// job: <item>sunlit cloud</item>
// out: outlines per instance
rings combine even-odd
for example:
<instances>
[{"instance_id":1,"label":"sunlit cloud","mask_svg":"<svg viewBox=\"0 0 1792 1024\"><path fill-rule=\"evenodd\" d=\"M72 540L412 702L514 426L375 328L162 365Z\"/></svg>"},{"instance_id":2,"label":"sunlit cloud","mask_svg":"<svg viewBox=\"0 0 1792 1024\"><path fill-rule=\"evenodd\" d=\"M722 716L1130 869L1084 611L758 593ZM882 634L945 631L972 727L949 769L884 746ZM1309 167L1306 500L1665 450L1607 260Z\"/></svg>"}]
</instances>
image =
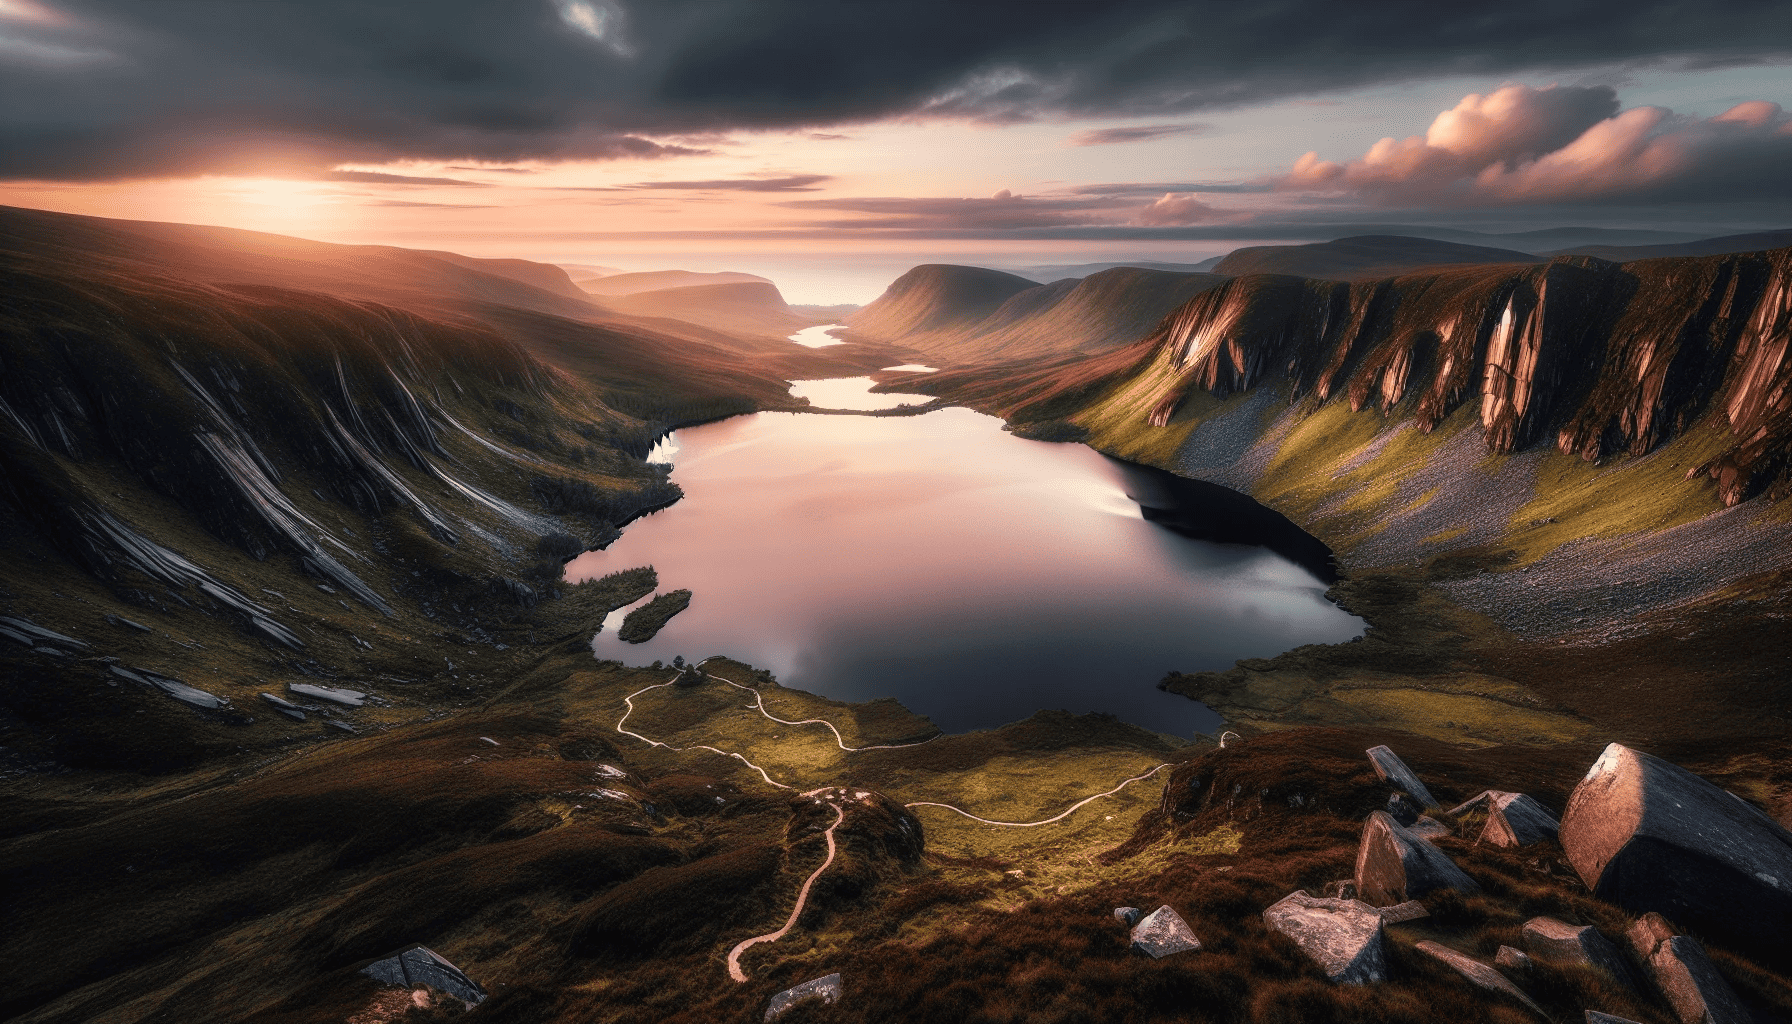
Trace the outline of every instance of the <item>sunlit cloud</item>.
<instances>
[{"instance_id":1,"label":"sunlit cloud","mask_svg":"<svg viewBox=\"0 0 1792 1024\"><path fill-rule=\"evenodd\" d=\"M552 0L562 21L569 27L602 44L618 56L626 58L634 56L634 48L625 36L626 12L620 3L610 0Z\"/></svg>"},{"instance_id":2,"label":"sunlit cloud","mask_svg":"<svg viewBox=\"0 0 1792 1024\"><path fill-rule=\"evenodd\" d=\"M1683 117L1664 107L1644 106L1621 111L1615 92L1608 86L1580 87L1507 85L1487 95L1471 94L1437 116L1423 136L1381 139L1360 158L1343 162L1327 161L1308 151L1278 183L1282 188L1353 196L1372 201L1472 205L1625 199L1661 201L1745 197L1792 198L1792 119L1775 103L1750 100L1711 118Z\"/></svg>"}]
</instances>

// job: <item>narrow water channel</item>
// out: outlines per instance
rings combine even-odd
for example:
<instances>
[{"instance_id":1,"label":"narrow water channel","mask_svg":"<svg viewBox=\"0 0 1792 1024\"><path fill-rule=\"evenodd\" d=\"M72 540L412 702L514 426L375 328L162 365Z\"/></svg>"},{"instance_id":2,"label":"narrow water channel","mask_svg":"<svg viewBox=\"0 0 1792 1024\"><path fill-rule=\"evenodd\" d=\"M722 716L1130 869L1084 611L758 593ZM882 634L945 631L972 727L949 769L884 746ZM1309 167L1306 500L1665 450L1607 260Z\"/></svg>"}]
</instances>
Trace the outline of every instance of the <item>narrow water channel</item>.
<instances>
[{"instance_id":1,"label":"narrow water channel","mask_svg":"<svg viewBox=\"0 0 1792 1024\"><path fill-rule=\"evenodd\" d=\"M643 564L656 566L663 590L690 588L692 605L645 645L625 644L615 634L623 613L614 613L592 643L598 657L636 663L721 654L771 670L783 684L849 701L893 697L952 733L1017 720L1043 708L1106 712L1153 730L1185 736L1214 730L1219 717L1201 705L1154 689L1165 672L1228 668L1238 658L1269 656L1306 643L1341 642L1359 633L1362 623L1323 598L1324 583L1308 569L1262 546L1201 541L1201 507L1166 510L1163 485L1084 446L1022 440L1003 431L1001 421L959 407L900 418L763 412L675 432L652 458L669 462L686 498L629 526L608 550L584 554L567 566L573 581ZM925 396L872 396L868 377L800 384L818 407L849 408L926 401ZM1237 498L1226 507L1225 539L1249 538L1252 527ZM1176 530L1147 520L1134 496L1144 500ZM1265 535L1288 528L1265 520Z\"/></svg>"}]
</instances>

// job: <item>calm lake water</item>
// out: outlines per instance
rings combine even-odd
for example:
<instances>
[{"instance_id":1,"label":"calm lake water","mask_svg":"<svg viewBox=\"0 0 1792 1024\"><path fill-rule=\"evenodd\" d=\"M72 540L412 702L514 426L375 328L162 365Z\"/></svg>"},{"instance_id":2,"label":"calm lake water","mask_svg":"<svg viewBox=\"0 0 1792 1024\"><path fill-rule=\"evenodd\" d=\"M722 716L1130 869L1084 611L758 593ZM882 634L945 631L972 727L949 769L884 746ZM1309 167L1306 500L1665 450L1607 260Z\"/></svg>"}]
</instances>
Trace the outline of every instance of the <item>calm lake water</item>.
<instances>
[{"instance_id":1,"label":"calm lake water","mask_svg":"<svg viewBox=\"0 0 1792 1024\"><path fill-rule=\"evenodd\" d=\"M846 701L893 697L952 733L1022 719L1043 708L1106 712L1155 731L1183 735L1214 730L1220 719L1205 706L1154 689L1165 672L1228 668L1238 658L1268 656L1308 643L1340 642L1360 633L1362 622L1326 601L1318 577L1262 547L1195 541L1145 519L1133 497L1154 487L1136 471L1080 445L1015 439L995 418L952 407L923 415L880 417L767 412L677 431L652 458L670 463L686 498L636 522L606 551L585 553L567 566L573 581L648 563L657 568L661 590L690 588L693 602L650 642L634 646L616 639L623 612L613 613L592 643L598 657L637 664L722 654L772 671L782 684ZM852 398L837 380L824 390L831 404Z\"/></svg>"}]
</instances>

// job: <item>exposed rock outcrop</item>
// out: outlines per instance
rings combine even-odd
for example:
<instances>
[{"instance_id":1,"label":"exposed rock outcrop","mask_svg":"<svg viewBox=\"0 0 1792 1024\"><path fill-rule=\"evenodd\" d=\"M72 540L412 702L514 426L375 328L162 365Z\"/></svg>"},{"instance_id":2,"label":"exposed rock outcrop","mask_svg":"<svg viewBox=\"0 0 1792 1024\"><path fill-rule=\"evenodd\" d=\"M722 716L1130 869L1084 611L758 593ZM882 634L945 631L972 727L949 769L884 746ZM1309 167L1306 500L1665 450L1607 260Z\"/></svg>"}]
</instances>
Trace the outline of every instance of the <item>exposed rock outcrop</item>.
<instances>
[{"instance_id":1,"label":"exposed rock outcrop","mask_svg":"<svg viewBox=\"0 0 1792 1024\"><path fill-rule=\"evenodd\" d=\"M1615 743L1608 746L1571 795L1559 837L1568 860L1594 894L1634 912L1655 911L1710 935L1776 945L1792 932L1792 834L1744 800L1665 760Z\"/></svg>"},{"instance_id":2,"label":"exposed rock outcrop","mask_svg":"<svg viewBox=\"0 0 1792 1024\"><path fill-rule=\"evenodd\" d=\"M1386 980L1383 921L1374 908L1355 900L1317 899L1302 891L1296 891L1264 911L1263 918L1270 928L1288 937L1336 983L1362 984Z\"/></svg>"},{"instance_id":3,"label":"exposed rock outcrop","mask_svg":"<svg viewBox=\"0 0 1792 1024\"><path fill-rule=\"evenodd\" d=\"M1469 893L1479 892L1479 886L1444 853L1400 825L1385 812L1375 811L1365 821L1356 861L1355 882L1361 899L1374 906L1388 906L1420 898L1437 890L1452 889Z\"/></svg>"},{"instance_id":4,"label":"exposed rock outcrop","mask_svg":"<svg viewBox=\"0 0 1792 1024\"><path fill-rule=\"evenodd\" d=\"M359 972L389 985L400 985L409 988L426 986L451 995L469 1004L478 1004L486 998L486 990L446 959L424 946L416 945L366 966Z\"/></svg>"}]
</instances>

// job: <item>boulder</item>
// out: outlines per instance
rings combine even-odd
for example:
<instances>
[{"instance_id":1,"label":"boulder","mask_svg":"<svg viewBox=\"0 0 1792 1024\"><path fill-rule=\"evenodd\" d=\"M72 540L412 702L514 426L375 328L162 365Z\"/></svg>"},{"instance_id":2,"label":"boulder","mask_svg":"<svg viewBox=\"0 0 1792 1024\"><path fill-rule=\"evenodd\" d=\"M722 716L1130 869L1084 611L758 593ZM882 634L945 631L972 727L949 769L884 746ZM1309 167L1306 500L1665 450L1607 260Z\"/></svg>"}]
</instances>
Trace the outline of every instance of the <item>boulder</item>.
<instances>
[{"instance_id":1,"label":"boulder","mask_svg":"<svg viewBox=\"0 0 1792 1024\"><path fill-rule=\"evenodd\" d=\"M1450 948L1429 940L1422 940L1414 945L1417 950L1440 961L1480 988L1506 995L1546 1020L1548 1016L1520 989L1496 969L1491 966Z\"/></svg>"},{"instance_id":2,"label":"boulder","mask_svg":"<svg viewBox=\"0 0 1792 1024\"><path fill-rule=\"evenodd\" d=\"M1614 743L1609 745L1572 793L1559 830L1565 857L1596 896L1635 912L1657 912L1708 935L1777 948L1792 931L1792 833L1742 799L1665 760Z\"/></svg>"},{"instance_id":3,"label":"boulder","mask_svg":"<svg viewBox=\"0 0 1792 1024\"><path fill-rule=\"evenodd\" d=\"M1519 793L1501 793L1490 800L1487 820L1480 838L1481 842L1504 848L1524 846L1557 837L1559 826L1557 819L1540 803L1528 795Z\"/></svg>"},{"instance_id":4,"label":"boulder","mask_svg":"<svg viewBox=\"0 0 1792 1024\"><path fill-rule=\"evenodd\" d=\"M780 992L772 997L762 1019L767 1022L773 1021L799 1003L811 1000L818 1000L824 1004L833 1004L839 1001L843 993L842 974L836 973L806 982Z\"/></svg>"},{"instance_id":5,"label":"boulder","mask_svg":"<svg viewBox=\"0 0 1792 1024\"><path fill-rule=\"evenodd\" d=\"M1650 913L1635 923L1627 933L1633 949L1648 968L1657 986L1683 1024L1751 1024L1754 1018L1713 964L1698 941L1688 936L1672 934L1672 930L1658 914Z\"/></svg>"},{"instance_id":6,"label":"boulder","mask_svg":"<svg viewBox=\"0 0 1792 1024\"><path fill-rule=\"evenodd\" d=\"M1536 960L1551 966L1581 966L1604 972L1614 979L1628 984L1632 981L1629 967L1617 948L1591 925L1575 926L1551 917L1541 916L1530 919L1523 925L1521 934L1526 950Z\"/></svg>"},{"instance_id":7,"label":"boulder","mask_svg":"<svg viewBox=\"0 0 1792 1024\"><path fill-rule=\"evenodd\" d=\"M1471 893L1479 892L1479 886L1447 856L1429 843L1401 826L1383 811L1374 811L1365 822L1356 862L1355 881L1361 899L1375 906L1388 906L1420 898L1434 891L1450 889Z\"/></svg>"},{"instance_id":8,"label":"boulder","mask_svg":"<svg viewBox=\"0 0 1792 1024\"><path fill-rule=\"evenodd\" d=\"M1485 790L1458 805L1445 811L1446 816L1457 817L1479 808L1495 797L1501 795L1501 791Z\"/></svg>"},{"instance_id":9,"label":"boulder","mask_svg":"<svg viewBox=\"0 0 1792 1024\"><path fill-rule=\"evenodd\" d=\"M1437 806L1437 802L1412 770L1385 744L1366 750L1367 755L1378 776L1395 788L1409 794L1425 808Z\"/></svg>"},{"instance_id":10,"label":"boulder","mask_svg":"<svg viewBox=\"0 0 1792 1024\"><path fill-rule=\"evenodd\" d=\"M1164 905L1137 922L1131 929L1131 945L1133 950L1147 954L1155 959L1185 951L1200 951L1201 944L1188 925L1172 907Z\"/></svg>"},{"instance_id":11,"label":"boulder","mask_svg":"<svg viewBox=\"0 0 1792 1024\"><path fill-rule=\"evenodd\" d=\"M1142 915L1142 911L1138 908L1132 907L1120 907L1114 909L1113 915L1118 921L1130 927L1137 924Z\"/></svg>"},{"instance_id":12,"label":"boulder","mask_svg":"<svg viewBox=\"0 0 1792 1024\"><path fill-rule=\"evenodd\" d=\"M1375 909L1357 900L1317 899L1303 891L1296 891L1263 912L1266 925L1290 939L1336 983L1359 984L1382 981L1386 979L1383 921Z\"/></svg>"}]
</instances>

